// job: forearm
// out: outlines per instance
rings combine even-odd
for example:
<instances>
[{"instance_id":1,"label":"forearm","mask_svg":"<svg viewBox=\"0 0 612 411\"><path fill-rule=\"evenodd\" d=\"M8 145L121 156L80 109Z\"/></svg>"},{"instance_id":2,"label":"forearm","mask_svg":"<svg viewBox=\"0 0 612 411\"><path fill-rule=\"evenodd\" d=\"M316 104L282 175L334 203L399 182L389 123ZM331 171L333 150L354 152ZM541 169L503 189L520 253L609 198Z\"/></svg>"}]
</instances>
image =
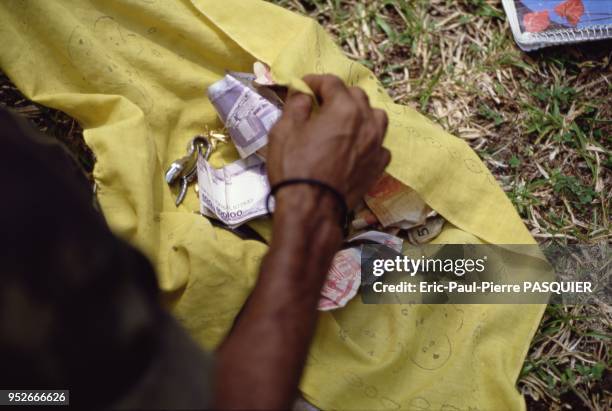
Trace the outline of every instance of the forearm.
<instances>
[{"instance_id":1,"label":"forearm","mask_svg":"<svg viewBox=\"0 0 612 411\"><path fill-rule=\"evenodd\" d=\"M269 252L263 261L258 282L235 327L218 352L216 399L216 406L220 408L287 408L295 398L298 383L316 323L317 315L316 307L322 285L334 255L341 243L342 237L333 198L316 188L304 187L287 187L279 193L274 221L273 239Z\"/></svg>"}]
</instances>

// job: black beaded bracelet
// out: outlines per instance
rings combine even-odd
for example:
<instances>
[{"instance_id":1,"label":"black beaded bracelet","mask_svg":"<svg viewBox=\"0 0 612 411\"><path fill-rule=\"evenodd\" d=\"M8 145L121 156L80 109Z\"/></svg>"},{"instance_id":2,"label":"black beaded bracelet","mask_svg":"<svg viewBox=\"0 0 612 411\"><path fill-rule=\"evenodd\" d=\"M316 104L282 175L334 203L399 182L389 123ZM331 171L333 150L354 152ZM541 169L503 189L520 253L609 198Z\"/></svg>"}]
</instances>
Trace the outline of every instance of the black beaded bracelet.
<instances>
[{"instance_id":1,"label":"black beaded bracelet","mask_svg":"<svg viewBox=\"0 0 612 411\"><path fill-rule=\"evenodd\" d=\"M341 208L341 217L339 222L345 236L347 235L348 227L349 210L343 195L336 189L328 184L315 179L296 178L294 179L288 179L280 182L271 187L271 189L266 199L266 207L268 214L271 214L269 203L271 198L282 188L290 185L301 184L306 184L320 187L333 194Z\"/></svg>"}]
</instances>

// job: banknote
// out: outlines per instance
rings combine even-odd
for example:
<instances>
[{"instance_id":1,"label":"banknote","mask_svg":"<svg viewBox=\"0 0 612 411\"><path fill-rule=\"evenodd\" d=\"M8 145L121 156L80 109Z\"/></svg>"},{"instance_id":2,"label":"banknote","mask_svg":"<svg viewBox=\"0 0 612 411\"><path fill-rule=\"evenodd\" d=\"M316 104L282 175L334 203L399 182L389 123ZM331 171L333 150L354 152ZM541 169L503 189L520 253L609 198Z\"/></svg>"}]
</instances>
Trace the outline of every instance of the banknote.
<instances>
[{"instance_id":1,"label":"banknote","mask_svg":"<svg viewBox=\"0 0 612 411\"><path fill-rule=\"evenodd\" d=\"M361 277L360 264L361 266L361 254L360 247L352 247L354 248L343 249L336 253L321 292L322 297L334 303L328 309L346 306L344 305L356 295L360 285ZM319 303L319 309L322 310L322 305L325 301Z\"/></svg>"},{"instance_id":2,"label":"banknote","mask_svg":"<svg viewBox=\"0 0 612 411\"><path fill-rule=\"evenodd\" d=\"M400 233L401 229L402 228L394 227L388 227L383 229L384 232L391 235L396 236Z\"/></svg>"},{"instance_id":3,"label":"banknote","mask_svg":"<svg viewBox=\"0 0 612 411\"><path fill-rule=\"evenodd\" d=\"M414 245L423 244L428 242L439 235L445 222L444 218L437 216L436 217L428 218L425 224L411 229L407 233L409 242Z\"/></svg>"},{"instance_id":4,"label":"banknote","mask_svg":"<svg viewBox=\"0 0 612 411\"><path fill-rule=\"evenodd\" d=\"M378 224L378 220L371 210L367 208L363 208L356 213L354 218L351 223L352 227L356 230L360 230Z\"/></svg>"},{"instance_id":5,"label":"banknote","mask_svg":"<svg viewBox=\"0 0 612 411\"><path fill-rule=\"evenodd\" d=\"M208 97L215 108L220 118L225 125L242 159L248 157L266 145L268 141L268 133L272 127L281 116L281 109L278 104L265 98L251 85L255 76L244 73L227 73L223 79L211 85L208 89Z\"/></svg>"},{"instance_id":6,"label":"banknote","mask_svg":"<svg viewBox=\"0 0 612 411\"><path fill-rule=\"evenodd\" d=\"M321 292L321 296L318 305L318 310L325 311L335 309L345 306L358 292L361 282L361 246L356 246L339 251L334 257L330 270L329 270ZM403 245L403 239L390 235L386 233L372 230L350 238L348 241L367 240L386 245L396 251L400 252Z\"/></svg>"},{"instance_id":7,"label":"banknote","mask_svg":"<svg viewBox=\"0 0 612 411\"><path fill-rule=\"evenodd\" d=\"M382 244L392 249L397 252L401 252L403 244L403 239L394 235L384 232L372 230L356 235L352 236L348 241L369 240L377 243Z\"/></svg>"},{"instance_id":8,"label":"banknote","mask_svg":"<svg viewBox=\"0 0 612 411\"><path fill-rule=\"evenodd\" d=\"M252 84L256 79L257 78L255 74L251 73L244 72L230 71L226 71L226 75L230 76L234 79L239 81L244 85L248 87L250 87Z\"/></svg>"},{"instance_id":9,"label":"banknote","mask_svg":"<svg viewBox=\"0 0 612 411\"><path fill-rule=\"evenodd\" d=\"M325 297L321 296L318 302L318 310L322 311L326 311L334 309L339 307L335 302Z\"/></svg>"},{"instance_id":10,"label":"banknote","mask_svg":"<svg viewBox=\"0 0 612 411\"><path fill-rule=\"evenodd\" d=\"M231 227L235 227L247 221L267 214L265 200L270 189L266 173L265 163L255 155L237 161L219 169L213 168L204 158L200 156L197 163L198 187L202 214L207 215L213 214L219 220Z\"/></svg>"},{"instance_id":11,"label":"banknote","mask_svg":"<svg viewBox=\"0 0 612 411\"><path fill-rule=\"evenodd\" d=\"M385 172L364 198L367 205L384 228L391 226L405 229L409 229L416 226L424 224L428 214L431 210L415 191L390 175Z\"/></svg>"}]
</instances>

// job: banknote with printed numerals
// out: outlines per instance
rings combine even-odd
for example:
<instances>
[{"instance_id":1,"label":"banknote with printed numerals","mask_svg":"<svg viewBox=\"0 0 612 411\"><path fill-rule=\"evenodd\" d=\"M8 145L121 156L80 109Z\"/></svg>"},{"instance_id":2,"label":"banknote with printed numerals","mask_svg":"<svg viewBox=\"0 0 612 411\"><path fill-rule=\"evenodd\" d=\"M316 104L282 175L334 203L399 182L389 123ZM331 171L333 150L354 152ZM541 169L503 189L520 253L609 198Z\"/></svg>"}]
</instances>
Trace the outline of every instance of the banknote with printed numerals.
<instances>
[{"instance_id":1,"label":"banknote with printed numerals","mask_svg":"<svg viewBox=\"0 0 612 411\"><path fill-rule=\"evenodd\" d=\"M250 85L249 77L240 77L238 73L229 73L221 80L211 85L208 89L208 95L220 118L225 125L242 159L248 157L268 144L268 132L283 113L278 105L260 95L256 89Z\"/></svg>"},{"instance_id":2,"label":"banknote with printed numerals","mask_svg":"<svg viewBox=\"0 0 612 411\"><path fill-rule=\"evenodd\" d=\"M207 215L212 213L225 224L231 227L235 227L247 221L267 214L265 200L270 189L266 173L265 163L255 155L237 161L219 169L213 168L204 158L200 156L197 163L198 184L202 214Z\"/></svg>"}]
</instances>

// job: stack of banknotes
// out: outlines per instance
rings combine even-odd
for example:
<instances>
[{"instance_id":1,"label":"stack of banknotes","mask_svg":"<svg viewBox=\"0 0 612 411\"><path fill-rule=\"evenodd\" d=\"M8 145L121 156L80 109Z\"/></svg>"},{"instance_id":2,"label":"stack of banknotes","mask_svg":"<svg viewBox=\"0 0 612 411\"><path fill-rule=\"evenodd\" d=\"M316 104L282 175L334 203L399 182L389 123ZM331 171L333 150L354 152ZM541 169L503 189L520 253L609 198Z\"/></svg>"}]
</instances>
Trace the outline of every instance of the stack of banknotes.
<instances>
[{"instance_id":1,"label":"stack of banknotes","mask_svg":"<svg viewBox=\"0 0 612 411\"><path fill-rule=\"evenodd\" d=\"M268 183L263 153L268 142L268 133L282 113L280 100L274 98L271 90L259 84L255 74L230 72L221 80L208 87L208 96L225 126L239 154L241 159L220 169L214 169L201 155L198 159L197 171L198 175L198 190L200 197L200 206L202 214L216 218L232 228L267 213L265 201L270 188Z\"/></svg>"},{"instance_id":2,"label":"stack of banknotes","mask_svg":"<svg viewBox=\"0 0 612 411\"><path fill-rule=\"evenodd\" d=\"M203 156L199 156L197 162L198 191L200 198L200 210L202 214L220 221L230 227L236 227L258 217L266 215L267 211L265 202L270 189L265 167L265 153L269 132L282 113L282 100L276 89L268 68L259 62L254 65L254 74L229 72L223 78L208 88L208 96L225 126L241 158L237 161L218 169L212 167ZM400 253L405 241L414 245L426 243L435 238L442 230L445 220L427 205L415 191L385 172L369 191L356 211L351 226L351 236L348 241L363 240L383 244ZM344 249L336 254L323 289L319 305L319 310L329 310L345 306L358 292L361 279L361 245Z\"/></svg>"},{"instance_id":3,"label":"stack of banknotes","mask_svg":"<svg viewBox=\"0 0 612 411\"><path fill-rule=\"evenodd\" d=\"M397 252L401 252L405 240L414 245L427 243L436 237L442 230L445 220L433 210L420 198L416 192L385 172L368 192L356 213L351 225L352 236L348 239L349 243L358 240L368 240L385 245ZM334 258L323 289L318 308L322 310L330 310L345 306L357 293L361 279L361 245L339 251Z\"/></svg>"}]
</instances>

